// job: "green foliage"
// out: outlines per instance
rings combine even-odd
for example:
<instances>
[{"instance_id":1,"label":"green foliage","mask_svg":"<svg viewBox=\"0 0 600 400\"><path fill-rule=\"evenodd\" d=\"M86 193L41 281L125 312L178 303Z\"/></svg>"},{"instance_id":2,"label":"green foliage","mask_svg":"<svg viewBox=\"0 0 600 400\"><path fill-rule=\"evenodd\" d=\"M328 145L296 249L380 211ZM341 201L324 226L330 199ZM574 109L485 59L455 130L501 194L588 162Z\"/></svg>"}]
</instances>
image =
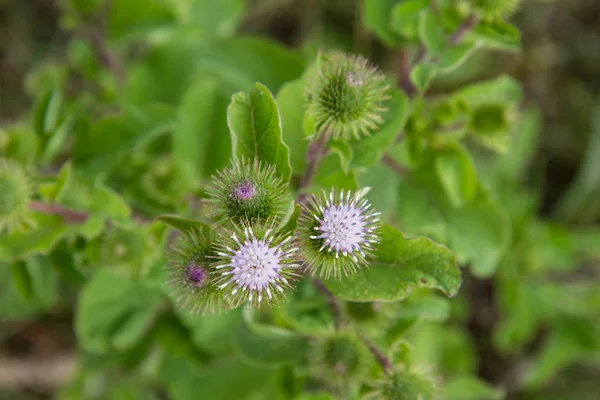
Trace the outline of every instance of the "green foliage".
<instances>
[{"instance_id":1,"label":"green foliage","mask_svg":"<svg viewBox=\"0 0 600 400\"><path fill-rule=\"evenodd\" d=\"M75 371L63 388L43 396L64 399L271 399L275 400L593 398L599 390L587 377L597 371L600 357L600 298L598 291L600 109L596 100L585 156L574 182L558 196L547 187L552 176L540 167L543 119L521 81L504 73L501 52L520 52L520 30L508 21L521 3L515 0L373 0L313 2L236 0L135 0L129 1L63 0L51 6L64 33L43 59L33 47L30 58L40 62L24 82L32 105L15 119L0 129L0 350L16 343L16 355L41 347L26 341L39 334L41 343L77 355ZM66 321L74 327L53 334Z\"/></svg>"}]
</instances>

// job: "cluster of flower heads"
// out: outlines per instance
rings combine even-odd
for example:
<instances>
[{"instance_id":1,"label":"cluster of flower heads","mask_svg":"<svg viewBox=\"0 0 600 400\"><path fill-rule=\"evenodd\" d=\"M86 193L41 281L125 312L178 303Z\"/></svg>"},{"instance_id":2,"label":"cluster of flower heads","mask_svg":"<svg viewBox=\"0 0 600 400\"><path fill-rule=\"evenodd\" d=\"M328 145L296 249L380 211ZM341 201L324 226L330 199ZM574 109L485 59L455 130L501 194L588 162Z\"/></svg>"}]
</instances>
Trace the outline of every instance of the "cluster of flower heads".
<instances>
[{"instance_id":1,"label":"cluster of flower heads","mask_svg":"<svg viewBox=\"0 0 600 400\"><path fill-rule=\"evenodd\" d=\"M246 304L258 307L264 302L274 304L283 299L293 286L293 282L306 270L317 276L338 278L355 273L359 268L367 267L373 244L377 242L378 213L372 211L369 203L361 193L332 189L329 193L310 197L304 206L295 231L290 231L284 221L285 205L291 202L286 198L287 188L274 169L259 162L242 160L213 178L213 182L206 190L218 233L208 226L189 231L183 236L173 252L168 267L174 295L180 305L191 308L193 312L212 313Z\"/></svg>"}]
</instances>

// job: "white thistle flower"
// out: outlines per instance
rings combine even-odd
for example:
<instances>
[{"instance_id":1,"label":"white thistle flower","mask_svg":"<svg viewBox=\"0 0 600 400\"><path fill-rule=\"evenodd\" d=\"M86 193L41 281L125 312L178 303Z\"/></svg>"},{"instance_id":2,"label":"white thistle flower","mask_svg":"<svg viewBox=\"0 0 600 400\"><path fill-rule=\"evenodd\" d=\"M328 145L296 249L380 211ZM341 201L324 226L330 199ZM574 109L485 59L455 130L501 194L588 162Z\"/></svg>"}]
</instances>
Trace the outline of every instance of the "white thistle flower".
<instances>
[{"instance_id":1,"label":"white thistle flower","mask_svg":"<svg viewBox=\"0 0 600 400\"><path fill-rule=\"evenodd\" d=\"M294 269L298 267L294 254L298 248L291 248L291 235L282 240L269 229L264 229L260 227L253 229L248 227L238 228L228 236L222 236L220 248L217 253L220 259L214 268L220 276L218 289L228 292L224 295L233 299L236 303L248 301L258 307L264 298L270 303L276 302L286 295L286 289L291 287L290 281L294 275Z\"/></svg>"},{"instance_id":2,"label":"white thistle flower","mask_svg":"<svg viewBox=\"0 0 600 400\"><path fill-rule=\"evenodd\" d=\"M379 213L372 211L369 201L349 191L336 193L334 189L328 196L324 195L317 198L312 198L301 222L304 241L307 249L305 253L310 268L318 272L319 276L328 277L332 274L337 277L354 273L362 265L367 264L366 260L370 255L372 245L378 241L376 231L379 225Z\"/></svg>"}]
</instances>

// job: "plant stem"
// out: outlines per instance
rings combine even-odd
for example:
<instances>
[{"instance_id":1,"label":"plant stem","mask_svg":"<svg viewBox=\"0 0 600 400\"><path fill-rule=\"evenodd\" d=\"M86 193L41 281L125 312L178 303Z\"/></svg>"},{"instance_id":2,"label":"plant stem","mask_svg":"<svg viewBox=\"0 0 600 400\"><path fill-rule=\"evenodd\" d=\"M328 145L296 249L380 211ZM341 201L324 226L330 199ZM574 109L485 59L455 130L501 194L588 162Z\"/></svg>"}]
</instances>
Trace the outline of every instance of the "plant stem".
<instances>
[{"instance_id":1,"label":"plant stem","mask_svg":"<svg viewBox=\"0 0 600 400\"><path fill-rule=\"evenodd\" d=\"M45 214L61 216L67 223L75 224L82 223L86 221L89 215L84 212L75 211L58 205L48 204L36 201L31 201L29 204L29 208L34 211Z\"/></svg>"},{"instance_id":2,"label":"plant stem","mask_svg":"<svg viewBox=\"0 0 600 400\"><path fill-rule=\"evenodd\" d=\"M339 301L326 287L319 279L313 277L312 281L313 285L322 295L325 299L330 310L334 317L334 326L336 331L340 329L342 324L342 312L341 307Z\"/></svg>"},{"instance_id":3,"label":"plant stem","mask_svg":"<svg viewBox=\"0 0 600 400\"><path fill-rule=\"evenodd\" d=\"M376 345L367 338L368 337L363 336L362 339L363 342L368 348L377 360L381 367L385 373L390 373L392 369L392 365L390 361Z\"/></svg>"},{"instance_id":4,"label":"plant stem","mask_svg":"<svg viewBox=\"0 0 600 400\"><path fill-rule=\"evenodd\" d=\"M475 14L471 14L456 30L449 38L448 43L450 47L455 45L459 43L469 31L471 31L479 21Z\"/></svg>"},{"instance_id":5,"label":"plant stem","mask_svg":"<svg viewBox=\"0 0 600 400\"><path fill-rule=\"evenodd\" d=\"M300 204L304 200L305 196L301 192L310 186L313 178L316 173L320 163L325 156L327 152L325 145L328 139L327 132L322 132L316 140L311 141L307 150L306 157L307 165L304 174L301 178L298 189L299 193L297 200Z\"/></svg>"},{"instance_id":6,"label":"plant stem","mask_svg":"<svg viewBox=\"0 0 600 400\"><path fill-rule=\"evenodd\" d=\"M397 174L403 177L407 176L409 172L407 168L403 166L388 154L384 154L383 158L382 159L383 163L391 169Z\"/></svg>"}]
</instances>

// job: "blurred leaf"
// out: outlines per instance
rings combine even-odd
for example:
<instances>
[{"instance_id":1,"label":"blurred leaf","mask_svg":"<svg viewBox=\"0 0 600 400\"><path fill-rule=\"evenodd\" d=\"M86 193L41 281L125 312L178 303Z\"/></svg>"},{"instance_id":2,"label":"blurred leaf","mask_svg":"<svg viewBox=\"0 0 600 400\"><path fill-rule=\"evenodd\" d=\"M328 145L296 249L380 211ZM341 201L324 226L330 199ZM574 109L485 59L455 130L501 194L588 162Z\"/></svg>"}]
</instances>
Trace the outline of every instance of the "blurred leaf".
<instances>
[{"instance_id":1,"label":"blurred leaf","mask_svg":"<svg viewBox=\"0 0 600 400\"><path fill-rule=\"evenodd\" d=\"M172 0L168 0L172 5L175 10L179 20L182 24L191 26L200 30L201 37L225 37L230 36L234 33L239 22L242 17L245 10L245 2L242 0L224 0L217 2L210 0L190 0L186 1Z\"/></svg>"},{"instance_id":2,"label":"blurred leaf","mask_svg":"<svg viewBox=\"0 0 600 400\"><path fill-rule=\"evenodd\" d=\"M436 72L436 68L434 64L424 62L415 66L410 72L410 78L411 82L415 85L419 92L424 92L429 86L434 77Z\"/></svg>"},{"instance_id":3,"label":"blurred leaf","mask_svg":"<svg viewBox=\"0 0 600 400\"><path fill-rule=\"evenodd\" d=\"M13 263L10 268L12 278L15 288L23 301L28 301L32 299L33 295L32 279L25 263L21 261Z\"/></svg>"},{"instance_id":4,"label":"blurred leaf","mask_svg":"<svg viewBox=\"0 0 600 400\"><path fill-rule=\"evenodd\" d=\"M306 353L308 342L306 338L290 331L273 326L262 325L254 321L254 318L251 311L245 311L243 319L235 330L234 337L235 346L240 357L255 365L265 367L274 367L296 362L304 357Z\"/></svg>"},{"instance_id":5,"label":"blurred leaf","mask_svg":"<svg viewBox=\"0 0 600 400\"><path fill-rule=\"evenodd\" d=\"M41 185L38 190L47 201L60 203L72 184L73 178L72 166L71 162L66 162L62 167L57 177L55 182L49 184Z\"/></svg>"},{"instance_id":6,"label":"blurred leaf","mask_svg":"<svg viewBox=\"0 0 600 400\"><path fill-rule=\"evenodd\" d=\"M101 353L125 350L134 346L151 327L157 313L157 308L163 299L161 292L156 289L145 287L141 281L135 281L116 272L106 269L99 269L81 292L75 318L75 330L79 341L85 350L94 353Z\"/></svg>"},{"instance_id":7,"label":"blurred leaf","mask_svg":"<svg viewBox=\"0 0 600 400\"><path fill-rule=\"evenodd\" d=\"M454 145L450 146L435 154L435 169L441 184L452 205L458 208L471 201L475 195L477 190L477 178L474 164L468 151L458 143Z\"/></svg>"},{"instance_id":8,"label":"blurred leaf","mask_svg":"<svg viewBox=\"0 0 600 400\"><path fill-rule=\"evenodd\" d=\"M504 399L505 394L503 390L493 388L486 382L476 377L468 375L465 375L454 378L446 384L445 390L446 400L500 400Z\"/></svg>"},{"instance_id":9,"label":"blurred leaf","mask_svg":"<svg viewBox=\"0 0 600 400\"><path fill-rule=\"evenodd\" d=\"M566 221L582 223L588 223L597 219L600 214L600 203L597 201L600 195L600 100L595 105L593 117L592 128L584 159L575 179L560 200L554 212L557 217Z\"/></svg>"},{"instance_id":10,"label":"blurred leaf","mask_svg":"<svg viewBox=\"0 0 600 400\"><path fill-rule=\"evenodd\" d=\"M186 92L178 109L178 123L174 130L172 138L173 142L173 154L176 159L186 165L196 177L209 177L216 171L225 167L229 161L231 154L231 145L226 120L227 99L217 81L213 79L202 79L194 83Z\"/></svg>"},{"instance_id":11,"label":"blurred leaf","mask_svg":"<svg viewBox=\"0 0 600 400\"><path fill-rule=\"evenodd\" d=\"M460 271L456 263L454 255L445 247L423 237L408 239L400 232L388 226L384 226L379 234L381 241L376 247L374 259L369 267L361 268L357 274L339 280L331 279L322 281L332 293L343 300L360 302L371 301L395 301L402 300L415 288L434 288L440 290L449 296L455 296L461 285Z\"/></svg>"},{"instance_id":12,"label":"blurred leaf","mask_svg":"<svg viewBox=\"0 0 600 400\"><path fill-rule=\"evenodd\" d=\"M428 8L428 0L405 0L401 2L396 1L391 14L391 29L395 32L409 39L416 39L419 33L420 17L422 11ZM389 11L387 14L389 19L390 14Z\"/></svg>"},{"instance_id":13,"label":"blurred leaf","mask_svg":"<svg viewBox=\"0 0 600 400\"><path fill-rule=\"evenodd\" d=\"M453 72L462 66L468 59L480 46L477 41L473 43L463 43L452 46L445 50L441 55L437 64L438 70L443 73L449 73Z\"/></svg>"},{"instance_id":14,"label":"blurred leaf","mask_svg":"<svg viewBox=\"0 0 600 400\"><path fill-rule=\"evenodd\" d=\"M479 41L486 47L503 50L514 51L518 51L521 49L520 38L520 32L515 26L505 21L498 19L492 20L481 21L471 32L469 36L472 40Z\"/></svg>"},{"instance_id":15,"label":"blurred leaf","mask_svg":"<svg viewBox=\"0 0 600 400\"><path fill-rule=\"evenodd\" d=\"M145 0L129 0L127 1L119 1L111 4L110 11L108 15L107 28L110 39L117 40L141 38L169 25L175 21L175 17L167 2L163 1Z\"/></svg>"},{"instance_id":16,"label":"blurred leaf","mask_svg":"<svg viewBox=\"0 0 600 400\"><path fill-rule=\"evenodd\" d=\"M169 226L178 230L183 233L188 234L198 231L206 233L210 232L211 228L204 223L199 221L177 216L178 215L162 215L156 218L162 222Z\"/></svg>"},{"instance_id":17,"label":"blurred leaf","mask_svg":"<svg viewBox=\"0 0 600 400\"><path fill-rule=\"evenodd\" d=\"M389 109L384 116L384 123L377 131L373 132L371 136L364 138L358 142L354 142L352 147L354 155L351 165L352 168L367 168L379 160L383 155L387 149L391 147L402 130L410 114L410 103L406 95L401 91L397 89L391 89L391 99L385 104Z\"/></svg>"},{"instance_id":18,"label":"blurred leaf","mask_svg":"<svg viewBox=\"0 0 600 400\"><path fill-rule=\"evenodd\" d=\"M392 47L398 44L400 38L393 30L390 25L390 15L397 1L398 0L364 0L363 22L366 27L377 35L387 46Z\"/></svg>"},{"instance_id":19,"label":"blurred leaf","mask_svg":"<svg viewBox=\"0 0 600 400\"><path fill-rule=\"evenodd\" d=\"M441 22L432 11L426 8L422 8L419 15L419 35L421 40L425 47L431 55L436 56L442 53L446 46L446 35L442 27Z\"/></svg>"},{"instance_id":20,"label":"blurred leaf","mask_svg":"<svg viewBox=\"0 0 600 400\"><path fill-rule=\"evenodd\" d=\"M339 156L341 167L345 174L348 174L351 162L353 158L353 150L351 146L345 141L338 140L340 141L329 141L329 149L334 152Z\"/></svg>"},{"instance_id":21,"label":"blurred leaf","mask_svg":"<svg viewBox=\"0 0 600 400\"><path fill-rule=\"evenodd\" d=\"M289 180L291 173L291 168L289 158L289 149L282 139L282 130L278 107L270 91L258 82L255 89L249 93L238 93L233 96L227 112L227 119L232 141L232 151L235 158L240 159L252 160L256 159L276 166L277 171L285 180Z\"/></svg>"}]
</instances>

